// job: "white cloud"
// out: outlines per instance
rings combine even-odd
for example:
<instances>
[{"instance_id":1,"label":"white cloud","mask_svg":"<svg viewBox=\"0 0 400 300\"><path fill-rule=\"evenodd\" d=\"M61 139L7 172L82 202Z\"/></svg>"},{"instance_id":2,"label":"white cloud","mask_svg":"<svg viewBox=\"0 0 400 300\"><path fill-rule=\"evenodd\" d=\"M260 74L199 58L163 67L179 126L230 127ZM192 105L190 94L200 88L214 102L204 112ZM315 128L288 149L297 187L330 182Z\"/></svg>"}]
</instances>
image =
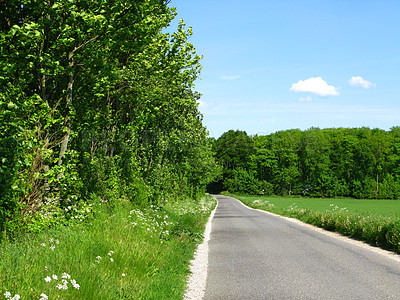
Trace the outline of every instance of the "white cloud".
<instances>
[{"instance_id":1,"label":"white cloud","mask_svg":"<svg viewBox=\"0 0 400 300\"><path fill-rule=\"evenodd\" d=\"M292 84L290 91L299 92L309 92L321 97L330 96L338 96L339 94L338 89L335 87L327 84L326 80L325 82L321 77L314 77L304 80L300 80L296 83Z\"/></svg>"},{"instance_id":2,"label":"white cloud","mask_svg":"<svg viewBox=\"0 0 400 300\"><path fill-rule=\"evenodd\" d=\"M364 79L360 76L353 76L348 82L350 86L357 87L361 87L365 89L369 89L369 88L377 86L376 85L376 84Z\"/></svg>"},{"instance_id":3,"label":"white cloud","mask_svg":"<svg viewBox=\"0 0 400 300\"><path fill-rule=\"evenodd\" d=\"M308 97L300 97L299 100L301 102L308 102L312 101L312 97L310 96L306 96Z\"/></svg>"},{"instance_id":4,"label":"white cloud","mask_svg":"<svg viewBox=\"0 0 400 300\"><path fill-rule=\"evenodd\" d=\"M223 75L222 74L221 79L226 80L236 80L240 78L240 75Z\"/></svg>"}]
</instances>

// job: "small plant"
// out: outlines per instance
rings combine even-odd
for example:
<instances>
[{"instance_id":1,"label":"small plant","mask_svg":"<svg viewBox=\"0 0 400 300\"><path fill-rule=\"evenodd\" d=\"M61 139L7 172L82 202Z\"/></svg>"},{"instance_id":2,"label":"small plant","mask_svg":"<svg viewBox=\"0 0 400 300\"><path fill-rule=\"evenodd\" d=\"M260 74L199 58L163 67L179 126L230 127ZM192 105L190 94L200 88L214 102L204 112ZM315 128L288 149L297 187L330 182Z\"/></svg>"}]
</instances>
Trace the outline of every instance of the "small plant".
<instances>
[{"instance_id":1,"label":"small plant","mask_svg":"<svg viewBox=\"0 0 400 300\"><path fill-rule=\"evenodd\" d=\"M11 300L18 300L20 299L20 295L19 294L15 294L13 297L11 293L7 291L7 292L4 293L5 298Z\"/></svg>"}]
</instances>

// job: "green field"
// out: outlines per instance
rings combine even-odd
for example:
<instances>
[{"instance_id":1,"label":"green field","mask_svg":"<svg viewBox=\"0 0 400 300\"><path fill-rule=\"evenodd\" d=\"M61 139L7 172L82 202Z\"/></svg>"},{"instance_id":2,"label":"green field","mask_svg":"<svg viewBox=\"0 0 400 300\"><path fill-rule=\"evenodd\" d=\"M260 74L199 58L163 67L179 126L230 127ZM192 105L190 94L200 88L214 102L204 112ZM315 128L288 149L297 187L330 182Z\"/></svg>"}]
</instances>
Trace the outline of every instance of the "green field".
<instances>
[{"instance_id":1,"label":"green field","mask_svg":"<svg viewBox=\"0 0 400 300\"><path fill-rule=\"evenodd\" d=\"M295 205L298 208L324 212L324 211L344 208L350 212L365 215L378 215L400 219L400 200L380 200L364 199L342 198L315 198L292 196L285 197L250 195L235 195L235 197L246 202L252 202L260 199L263 202L268 201L277 208L285 209Z\"/></svg>"}]
</instances>

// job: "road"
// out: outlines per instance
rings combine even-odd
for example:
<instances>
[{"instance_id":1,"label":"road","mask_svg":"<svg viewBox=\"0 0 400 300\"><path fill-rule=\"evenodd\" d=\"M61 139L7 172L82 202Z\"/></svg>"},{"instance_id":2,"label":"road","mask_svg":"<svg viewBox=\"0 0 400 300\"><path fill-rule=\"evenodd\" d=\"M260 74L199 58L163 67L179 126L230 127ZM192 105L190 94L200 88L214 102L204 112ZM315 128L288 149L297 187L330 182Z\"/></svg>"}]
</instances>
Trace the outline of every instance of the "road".
<instances>
[{"instance_id":1,"label":"road","mask_svg":"<svg viewBox=\"0 0 400 300\"><path fill-rule=\"evenodd\" d=\"M369 246L361 246L343 239L333 237L322 232L286 219L247 208L234 198L222 196L216 196L219 203L212 222L208 259L208 270L205 295L204 299L361 299L400 299L400 261L399 256L386 255Z\"/></svg>"}]
</instances>

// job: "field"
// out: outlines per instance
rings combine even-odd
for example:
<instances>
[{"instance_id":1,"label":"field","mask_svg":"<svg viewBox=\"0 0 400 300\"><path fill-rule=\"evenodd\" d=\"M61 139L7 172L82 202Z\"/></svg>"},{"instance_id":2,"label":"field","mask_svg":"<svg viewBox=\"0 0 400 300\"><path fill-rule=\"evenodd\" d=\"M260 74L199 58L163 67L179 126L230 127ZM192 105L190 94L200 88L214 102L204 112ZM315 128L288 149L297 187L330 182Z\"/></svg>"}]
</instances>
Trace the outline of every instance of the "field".
<instances>
[{"instance_id":1,"label":"field","mask_svg":"<svg viewBox=\"0 0 400 300\"><path fill-rule=\"evenodd\" d=\"M95 206L95 218L72 225L49 229L37 235L30 234L16 241L3 240L0 246L0 299L19 299L18 295L23 299L182 299L189 271L188 266L197 244L201 241L206 221L215 204L215 199L209 196L198 202L191 201L168 204L163 207L155 207L139 209L127 203L116 207Z\"/></svg>"},{"instance_id":2,"label":"field","mask_svg":"<svg viewBox=\"0 0 400 300\"><path fill-rule=\"evenodd\" d=\"M400 254L400 201L396 200L362 200L343 198L332 199L324 198L288 197L254 196L227 194L240 200L248 206L259 209L298 219L304 222L332 231L338 232L345 235Z\"/></svg>"},{"instance_id":3,"label":"field","mask_svg":"<svg viewBox=\"0 0 400 300\"><path fill-rule=\"evenodd\" d=\"M259 200L264 201L268 201L277 208L287 208L295 206L302 209L306 209L323 212L329 210L344 208L348 211L351 212L364 215L378 215L400 219L400 200L380 200L364 199L342 198L315 198L292 196L285 197L269 196L263 196L243 195L239 196L235 196L245 201L254 201Z\"/></svg>"}]
</instances>

